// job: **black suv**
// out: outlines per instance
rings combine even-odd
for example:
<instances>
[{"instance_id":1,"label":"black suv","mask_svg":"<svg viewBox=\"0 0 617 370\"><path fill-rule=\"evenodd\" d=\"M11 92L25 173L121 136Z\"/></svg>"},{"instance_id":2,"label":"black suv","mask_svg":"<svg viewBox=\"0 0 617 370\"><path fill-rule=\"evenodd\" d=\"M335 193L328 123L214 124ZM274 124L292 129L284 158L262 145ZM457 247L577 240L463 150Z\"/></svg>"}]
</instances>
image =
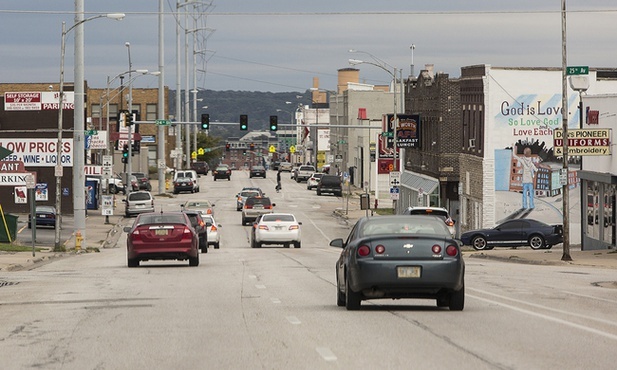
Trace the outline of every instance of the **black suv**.
<instances>
[{"instance_id":1,"label":"black suv","mask_svg":"<svg viewBox=\"0 0 617 370\"><path fill-rule=\"evenodd\" d=\"M187 215L191 222L192 227L194 228L198 235L199 243L199 248L203 254L208 252L207 226L204 220L203 220L199 211L188 210L184 209L183 212Z\"/></svg>"},{"instance_id":2,"label":"black suv","mask_svg":"<svg viewBox=\"0 0 617 370\"><path fill-rule=\"evenodd\" d=\"M198 174L202 174L207 175L209 170L209 166L207 162L203 161L196 161L191 163L191 169L195 171Z\"/></svg>"},{"instance_id":3,"label":"black suv","mask_svg":"<svg viewBox=\"0 0 617 370\"><path fill-rule=\"evenodd\" d=\"M336 196L342 196L342 182L340 177L335 175L323 175L320 180L317 186L316 191L317 195L321 195L323 193L332 193Z\"/></svg>"}]
</instances>

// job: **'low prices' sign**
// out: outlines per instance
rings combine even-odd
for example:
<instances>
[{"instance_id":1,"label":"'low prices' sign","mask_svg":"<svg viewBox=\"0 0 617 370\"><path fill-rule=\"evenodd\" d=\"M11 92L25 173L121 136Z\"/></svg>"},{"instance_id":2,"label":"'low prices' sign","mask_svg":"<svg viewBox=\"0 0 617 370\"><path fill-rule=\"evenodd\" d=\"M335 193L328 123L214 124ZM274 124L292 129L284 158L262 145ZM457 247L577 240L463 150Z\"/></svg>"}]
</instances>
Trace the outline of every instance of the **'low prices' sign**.
<instances>
[{"instance_id":1,"label":"'low prices' sign","mask_svg":"<svg viewBox=\"0 0 617 370\"><path fill-rule=\"evenodd\" d=\"M4 158L5 161L22 161L26 167L56 167L57 148L58 139L32 138L23 139L15 138L10 139L2 138L0 141L0 146L13 152ZM61 160L62 166L69 167L73 167L73 139L62 139L61 156Z\"/></svg>"}]
</instances>

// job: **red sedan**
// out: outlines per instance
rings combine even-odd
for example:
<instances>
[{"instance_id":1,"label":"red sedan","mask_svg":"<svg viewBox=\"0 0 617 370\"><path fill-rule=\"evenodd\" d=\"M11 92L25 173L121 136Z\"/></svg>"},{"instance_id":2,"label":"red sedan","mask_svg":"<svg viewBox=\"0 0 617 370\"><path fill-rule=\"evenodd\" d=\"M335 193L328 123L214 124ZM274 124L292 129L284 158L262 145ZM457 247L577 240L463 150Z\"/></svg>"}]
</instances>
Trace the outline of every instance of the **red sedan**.
<instances>
[{"instance_id":1,"label":"red sedan","mask_svg":"<svg viewBox=\"0 0 617 370\"><path fill-rule=\"evenodd\" d=\"M199 266L199 243L197 233L191 225L191 222L187 215L181 212L152 212L139 214L132 227L124 227L124 231L128 233L127 240L127 259L128 267L138 267L140 261L157 260L189 260L189 266Z\"/></svg>"}]
</instances>

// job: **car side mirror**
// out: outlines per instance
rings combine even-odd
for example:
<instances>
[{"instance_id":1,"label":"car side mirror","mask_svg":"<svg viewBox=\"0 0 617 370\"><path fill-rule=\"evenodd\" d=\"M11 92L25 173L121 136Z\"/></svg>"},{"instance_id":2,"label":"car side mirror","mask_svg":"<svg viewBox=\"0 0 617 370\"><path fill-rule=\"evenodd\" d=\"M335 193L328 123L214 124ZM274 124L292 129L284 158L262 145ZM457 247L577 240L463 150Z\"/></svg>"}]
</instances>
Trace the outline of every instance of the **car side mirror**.
<instances>
[{"instance_id":1,"label":"car side mirror","mask_svg":"<svg viewBox=\"0 0 617 370\"><path fill-rule=\"evenodd\" d=\"M129 233L132 227L128 226L125 226L123 229L123 231L128 233L128 231Z\"/></svg>"},{"instance_id":2,"label":"car side mirror","mask_svg":"<svg viewBox=\"0 0 617 370\"><path fill-rule=\"evenodd\" d=\"M344 242L342 238L336 238L338 239L333 239L329 244L330 246L339 248L343 248L344 246Z\"/></svg>"},{"instance_id":3,"label":"car side mirror","mask_svg":"<svg viewBox=\"0 0 617 370\"><path fill-rule=\"evenodd\" d=\"M277 205L274 203L272 203L272 207L275 207Z\"/></svg>"},{"instance_id":4,"label":"car side mirror","mask_svg":"<svg viewBox=\"0 0 617 370\"><path fill-rule=\"evenodd\" d=\"M302 225L302 222L298 222L299 225Z\"/></svg>"}]
</instances>

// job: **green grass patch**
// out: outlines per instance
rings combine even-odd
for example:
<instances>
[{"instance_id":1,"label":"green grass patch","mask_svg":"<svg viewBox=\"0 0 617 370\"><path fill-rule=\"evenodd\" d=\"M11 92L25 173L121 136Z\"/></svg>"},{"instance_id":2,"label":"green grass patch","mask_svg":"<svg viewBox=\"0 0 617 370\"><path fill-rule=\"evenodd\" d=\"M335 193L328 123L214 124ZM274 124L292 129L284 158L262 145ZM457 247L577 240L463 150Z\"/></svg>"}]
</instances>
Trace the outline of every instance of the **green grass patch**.
<instances>
[{"instance_id":1,"label":"green grass patch","mask_svg":"<svg viewBox=\"0 0 617 370\"><path fill-rule=\"evenodd\" d=\"M32 250L32 246L27 246L15 244L0 243L0 251L7 252L31 252ZM40 251L44 249L35 247L35 251ZM43 248L46 249L48 248Z\"/></svg>"}]
</instances>

